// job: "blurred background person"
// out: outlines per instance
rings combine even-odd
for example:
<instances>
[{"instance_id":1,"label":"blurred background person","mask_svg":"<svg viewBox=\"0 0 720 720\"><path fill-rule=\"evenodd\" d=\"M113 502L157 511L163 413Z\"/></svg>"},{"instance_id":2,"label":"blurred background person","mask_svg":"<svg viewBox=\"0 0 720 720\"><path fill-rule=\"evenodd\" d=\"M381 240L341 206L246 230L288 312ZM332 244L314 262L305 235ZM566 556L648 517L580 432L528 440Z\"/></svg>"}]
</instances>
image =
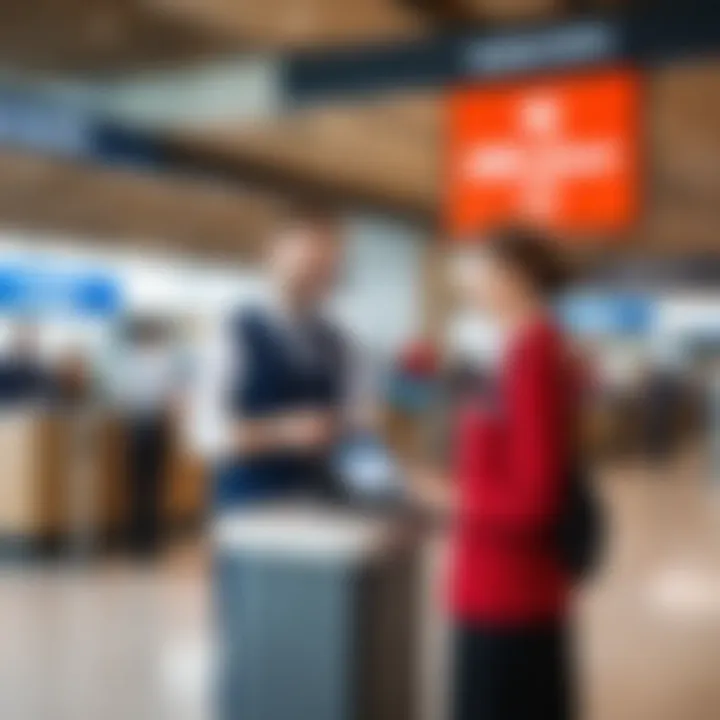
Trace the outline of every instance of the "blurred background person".
<instances>
[{"instance_id":1,"label":"blurred background person","mask_svg":"<svg viewBox=\"0 0 720 720\"><path fill-rule=\"evenodd\" d=\"M481 313L489 314L502 329L503 347L497 378L466 396L456 425L455 498L444 487L424 490L453 507L454 525L451 607L455 626L455 717L461 720L481 718L496 720L559 720L576 717L568 613L571 578L558 537L576 451L573 428L578 392L569 349L551 314L550 302L564 280L562 265L543 239L520 229L493 235L476 254L466 254L468 272L460 288L465 300Z\"/></svg>"},{"instance_id":2,"label":"blurred background person","mask_svg":"<svg viewBox=\"0 0 720 720\"><path fill-rule=\"evenodd\" d=\"M683 382L683 371L682 356L675 344L656 342L647 365L641 392L644 422L646 455L651 462L666 463L677 453L682 421L686 403L687 392Z\"/></svg>"},{"instance_id":3,"label":"blurred background person","mask_svg":"<svg viewBox=\"0 0 720 720\"><path fill-rule=\"evenodd\" d=\"M149 317L131 320L125 328L123 348L117 359L115 368L114 389L127 432L127 452L129 512L127 540L134 555L140 558L151 558L157 553L163 535L162 520L162 502L169 450L171 423L179 404L182 391L182 373L165 325L159 320Z\"/></svg>"},{"instance_id":4,"label":"blurred background person","mask_svg":"<svg viewBox=\"0 0 720 720\"><path fill-rule=\"evenodd\" d=\"M69 410L82 407L93 399L93 375L91 363L83 350L78 348L72 348L63 355L56 364L53 375L52 390L52 399L59 408Z\"/></svg>"},{"instance_id":5,"label":"blurred background person","mask_svg":"<svg viewBox=\"0 0 720 720\"><path fill-rule=\"evenodd\" d=\"M700 406L698 414L704 419L701 424L705 429L708 452L708 474L712 482L717 484L720 477L720 349L717 339L703 343L704 347L700 348L696 380L696 390L701 396Z\"/></svg>"},{"instance_id":6,"label":"blurred background person","mask_svg":"<svg viewBox=\"0 0 720 720\"><path fill-rule=\"evenodd\" d=\"M7 349L0 359L0 407L11 408L27 405L46 400L51 389L51 381L40 359L39 334L37 326L31 322L19 320L12 327Z\"/></svg>"}]
</instances>

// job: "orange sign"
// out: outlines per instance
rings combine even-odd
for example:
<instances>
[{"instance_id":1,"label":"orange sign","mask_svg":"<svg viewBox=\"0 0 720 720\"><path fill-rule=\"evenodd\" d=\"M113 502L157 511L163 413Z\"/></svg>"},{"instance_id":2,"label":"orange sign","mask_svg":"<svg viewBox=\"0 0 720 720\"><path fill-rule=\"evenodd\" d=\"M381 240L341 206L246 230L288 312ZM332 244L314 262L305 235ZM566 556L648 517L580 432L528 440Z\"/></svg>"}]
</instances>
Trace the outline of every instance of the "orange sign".
<instances>
[{"instance_id":1,"label":"orange sign","mask_svg":"<svg viewBox=\"0 0 720 720\"><path fill-rule=\"evenodd\" d=\"M633 72L617 71L589 75L564 77L512 86L458 90L450 100L449 179L447 202L447 221L451 235L458 236L506 222L527 222L554 230L574 232L611 232L626 229L636 217L639 205L640 184L639 79Z\"/></svg>"}]
</instances>

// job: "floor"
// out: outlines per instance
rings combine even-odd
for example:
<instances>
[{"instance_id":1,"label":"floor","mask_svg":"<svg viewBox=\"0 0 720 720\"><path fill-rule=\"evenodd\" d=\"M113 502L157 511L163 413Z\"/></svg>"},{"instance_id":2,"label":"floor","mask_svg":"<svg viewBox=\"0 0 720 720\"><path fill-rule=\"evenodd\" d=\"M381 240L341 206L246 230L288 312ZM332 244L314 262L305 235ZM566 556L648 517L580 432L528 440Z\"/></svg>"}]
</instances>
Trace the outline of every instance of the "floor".
<instances>
[{"instance_id":1,"label":"floor","mask_svg":"<svg viewBox=\"0 0 720 720\"><path fill-rule=\"evenodd\" d=\"M677 462L659 470L638 467L608 474L603 485L612 518L612 545L609 566L579 605L588 720L714 720L720 717L720 480L714 487L699 453L691 453Z\"/></svg>"},{"instance_id":2,"label":"floor","mask_svg":"<svg viewBox=\"0 0 720 720\"><path fill-rule=\"evenodd\" d=\"M206 720L212 655L208 640L208 604L204 555L193 545L176 548L158 568L139 568L120 562L90 567L0 572L0 719L11 720ZM609 470L602 479L602 488L612 512L612 542L607 568L578 603L582 662L586 703L586 720L718 720L720 716L720 482L714 488L695 451L658 471L640 466ZM436 618L427 624L427 677L437 681L425 683L427 720L441 720L442 627Z\"/></svg>"}]
</instances>

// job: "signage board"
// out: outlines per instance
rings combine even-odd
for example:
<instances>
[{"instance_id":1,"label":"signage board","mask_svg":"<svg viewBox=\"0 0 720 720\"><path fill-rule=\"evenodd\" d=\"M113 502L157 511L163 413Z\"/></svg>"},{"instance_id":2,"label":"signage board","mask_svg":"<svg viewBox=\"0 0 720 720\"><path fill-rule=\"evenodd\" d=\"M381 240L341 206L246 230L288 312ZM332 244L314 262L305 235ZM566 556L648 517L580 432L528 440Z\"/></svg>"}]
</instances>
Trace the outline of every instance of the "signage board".
<instances>
[{"instance_id":1,"label":"signage board","mask_svg":"<svg viewBox=\"0 0 720 720\"><path fill-rule=\"evenodd\" d=\"M58 271L17 263L0 264L0 312L12 315L29 315L35 317L100 318L113 316L121 310L122 300L119 284L113 277L103 273Z\"/></svg>"},{"instance_id":2,"label":"signage board","mask_svg":"<svg viewBox=\"0 0 720 720\"><path fill-rule=\"evenodd\" d=\"M137 169L162 169L163 163L173 170L172 162L164 157L162 146L152 135L116 124L75 107L71 103L61 102L52 97L0 85L0 145L31 152L69 158L91 163L124 165Z\"/></svg>"},{"instance_id":3,"label":"signage board","mask_svg":"<svg viewBox=\"0 0 720 720\"><path fill-rule=\"evenodd\" d=\"M339 97L416 88L439 88L472 82L485 82L512 78L527 79L533 75L557 71L576 71L630 64L641 69L693 57L701 57L720 48L720 4L706 0L655 0L651 3L629 3L622 13L600 13L570 20L524 24L501 30L437 35L404 42L386 42L295 52L284 58L281 75L284 96L298 105Z\"/></svg>"},{"instance_id":4,"label":"signage board","mask_svg":"<svg viewBox=\"0 0 720 720\"><path fill-rule=\"evenodd\" d=\"M515 73L524 73L571 67L576 68L612 61L620 55L623 45L623 31L616 23L600 19L591 19L514 32L501 32L494 36L476 39L468 39L458 45L458 75L464 79L496 78Z\"/></svg>"},{"instance_id":5,"label":"signage board","mask_svg":"<svg viewBox=\"0 0 720 720\"><path fill-rule=\"evenodd\" d=\"M559 316L569 330L579 336L600 336L643 337L652 331L655 322L657 309L655 298L641 293L626 293L618 294L599 291L582 291L570 295L560 302Z\"/></svg>"},{"instance_id":6,"label":"signage board","mask_svg":"<svg viewBox=\"0 0 720 720\"><path fill-rule=\"evenodd\" d=\"M615 232L627 229L637 216L640 196L640 92L638 76L627 70L557 77L516 84L457 90L449 100L446 191L446 221L451 235L460 236L508 222L522 222L555 230L575 232Z\"/></svg>"}]
</instances>

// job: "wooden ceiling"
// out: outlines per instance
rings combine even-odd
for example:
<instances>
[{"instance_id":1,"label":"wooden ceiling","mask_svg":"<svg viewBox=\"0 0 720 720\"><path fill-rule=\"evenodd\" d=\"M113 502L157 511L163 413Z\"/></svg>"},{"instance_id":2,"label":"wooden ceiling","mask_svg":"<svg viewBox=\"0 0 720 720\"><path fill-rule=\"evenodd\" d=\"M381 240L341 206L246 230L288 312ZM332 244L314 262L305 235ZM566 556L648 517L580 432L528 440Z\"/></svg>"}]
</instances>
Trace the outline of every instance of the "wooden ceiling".
<instances>
[{"instance_id":1,"label":"wooden ceiling","mask_svg":"<svg viewBox=\"0 0 720 720\"><path fill-rule=\"evenodd\" d=\"M84 166L58 160L5 152L0 157L0 222L4 228L14 227L58 234L71 234L81 242L84 237L94 244L111 244L206 256L251 257L257 252L259 239L267 233L276 211L277 197L200 180L178 179Z\"/></svg>"},{"instance_id":2,"label":"wooden ceiling","mask_svg":"<svg viewBox=\"0 0 720 720\"><path fill-rule=\"evenodd\" d=\"M0 16L0 63L8 67L47 72L84 71L91 73L118 70L141 69L160 64L170 65L243 49L240 40L219 27L211 29L190 22L171 13L155 11L142 0L3 0Z\"/></svg>"},{"instance_id":3,"label":"wooden ceiling","mask_svg":"<svg viewBox=\"0 0 720 720\"><path fill-rule=\"evenodd\" d=\"M238 53L312 46L328 43L343 43L407 38L431 30L431 23L427 17L392 0L212 0L3 0L0 21L0 64L16 68L53 72L63 71L110 72L187 63L204 58L215 58Z\"/></svg>"},{"instance_id":4,"label":"wooden ceiling","mask_svg":"<svg viewBox=\"0 0 720 720\"><path fill-rule=\"evenodd\" d=\"M496 23L543 19L573 10L577 0L361 0L243 0L242 4L235 0L146 0L156 7L161 7L178 16L184 16L207 28L229 31L252 45L266 47L314 47L318 45L407 38L425 32L442 24L462 22L464 30L471 24Z\"/></svg>"},{"instance_id":5,"label":"wooden ceiling","mask_svg":"<svg viewBox=\"0 0 720 720\"><path fill-rule=\"evenodd\" d=\"M443 107L441 94L412 94L355 106L336 106L308 112L252 128L215 128L212 133L183 136L180 141L227 155L242 167L273 169L277 175L293 177L313 187L342 188L347 195L384 197L387 204L427 217L437 217L442 203L442 163ZM641 141L644 145L645 181L644 218L633 234L638 242L660 249L683 247L707 248L720 246L720 62L710 60L661 69L648 76Z\"/></svg>"},{"instance_id":6,"label":"wooden ceiling","mask_svg":"<svg viewBox=\"0 0 720 720\"><path fill-rule=\"evenodd\" d=\"M166 11L177 17L183 17L200 27L228 32L252 46L263 48L314 47L323 44L339 44L375 40L402 39L430 30L428 18L423 14L397 0L286 0L164 0L145 0L149 6Z\"/></svg>"},{"instance_id":7,"label":"wooden ceiling","mask_svg":"<svg viewBox=\"0 0 720 720\"><path fill-rule=\"evenodd\" d=\"M709 61L701 63L685 64L657 72L649 86L647 96L648 106L645 123L648 129L647 155L649 212L645 232L650 242L659 247L699 247L720 249L720 61Z\"/></svg>"},{"instance_id":8,"label":"wooden ceiling","mask_svg":"<svg viewBox=\"0 0 720 720\"><path fill-rule=\"evenodd\" d=\"M374 41L395 41L433 32L446 20L461 19L466 30L469 23L499 22L545 18L573 10L573 0L45 0L3 0L0 27L0 64L45 71L78 70L93 73L186 63L198 58L216 57L239 52L281 50Z\"/></svg>"},{"instance_id":9,"label":"wooden ceiling","mask_svg":"<svg viewBox=\"0 0 720 720\"><path fill-rule=\"evenodd\" d=\"M440 159L442 108L440 97L434 94L412 94L364 104L335 106L299 113L276 121L245 128L217 127L211 132L180 135L177 140L207 152L220 153L250 173L275 169L278 175L295 178L297 188L345 195L350 200L354 198L419 216L429 216L435 212L440 191Z\"/></svg>"},{"instance_id":10,"label":"wooden ceiling","mask_svg":"<svg viewBox=\"0 0 720 720\"><path fill-rule=\"evenodd\" d=\"M575 0L399 0L409 7L419 9L439 21L453 23L493 23L518 22L545 19L573 9L580 4ZM596 0L582 0L584 10Z\"/></svg>"},{"instance_id":11,"label":"wooden ceiling","mask_svg":"<svg viewBox=\"0 0 720 720\"><path fill-rule=\"evenodd\" d=\"M425 219L437 217L442 201L443 106L441 93L415 93L300 112L254 126L229 124L178 134L169 140L184 151L222 166L224 174L246 182L235 187L89 168L6 153L0 166L0 222L69 231L92 237L172 245L192 252L241 254L265 233L277 194L312 192L364 207L382 208ZM416 12L390 0L242 0L50 0L5 0L0 31L0 60L32 51L37 62L58 52L68 63L80 66L93 56L93 70L119 63L161 61L164 30L151 30L155 22L196 39L175 45L177 52L205 52L202 38L230 38L227 47L273 46L412 35L428 27ZM646 120L647 212L638 233L641 242L658 247L717 247L720 222L720 63L710 61L655 71L648 84ZM47 47L13 36L13 30L27 31L30 16L47 36ZM112 35L108 12L128 17L128 36ZM531 12L533 0L505 3L495 2L495 10ZM115 50L99 51L79 39L86 30L88 38ZM58 31L82 16L74 34ZM486 12L494 4L483 0Z\"/></svg>"},{"instance_id":12,"label":"wooden ceiling","mask_svg":"<svg viewBox=\"0 0 720 720\"><path fill-rule=\"evenodd\" d=\"M317 193L360 207L391 210L425 220L436 217L442 204L442 150L443 106L440 94L411 94L360 105L344 105L309 111L252 127L227 127L177 136L171 140L178 146L206 158L223 158L223 174L237 179L236 184L217 184L85 167L6 153L0 160L0 219L6 224L73 232L87 237L176 248L192 253L238 255L250 252L267 231L278 195ZM717 248L720 241L720 62L710 61L657 71L648 82L645 120L646 150L646 215L630 241L660 250Z\"/></svg>"},{"instance_id":13,"label":"wooden ceiling","mask_svg":"<svg viewBox=\"0 0 720 720\"><path fill-rule=\"evenodd\" d=\"M259 182L263 189L253 191L88 167L5 152L0 169L0 223L72 233L100 240L172 245L193 252L240 252L264 233L279 188L292 193L310 192L342 198L347 204L386 209L426 218L435 212L439 190L440 104L435 96L395 98L370 104L336 107L290 116L260 127L245 129L230 124L174 139L184 148L210 162L222 160L224 174ZM436 17L431 7L422 11L398 0L171 0L5 0L0 27L0 66L47 72L115 73L161 65L172 67L198 59L260 49L274 50L330 44L403 39L432 31ZM529 0L512 0L511 5L526 4Z\"/></svg>"}]
</instances>

